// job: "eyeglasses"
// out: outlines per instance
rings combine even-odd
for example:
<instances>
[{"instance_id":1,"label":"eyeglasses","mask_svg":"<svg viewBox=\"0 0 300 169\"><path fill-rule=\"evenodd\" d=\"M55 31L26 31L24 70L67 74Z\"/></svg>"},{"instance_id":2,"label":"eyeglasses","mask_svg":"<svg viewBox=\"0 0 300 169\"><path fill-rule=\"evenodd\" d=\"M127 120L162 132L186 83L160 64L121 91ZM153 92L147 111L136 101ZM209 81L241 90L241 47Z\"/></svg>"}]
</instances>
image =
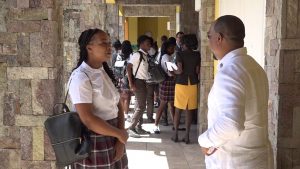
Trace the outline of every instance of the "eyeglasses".
<instances>
[{"instance_id":1,"label":"eyeglasses","mask_svg":"<svg viewBox=\"0 0 300 169\"><path fill-rule=\"evenodd\" d=\"M225 34L221 32L215 32L214 34L219 34L221 38L226 39L232 40L235 41L242 41L244 40L236 36L231 35L231 36ZM207 38L210 39L212 38L213 34L211 34L209 31L207 34Z\"/></svg>"},{"instance_id":2,"label":"eyeglasses","mask_svg":"<svg viewBox=\"0 0 300 169\"><path fill-rule=\"evenodd\" d=\"M108 47L106 46L112 46L112 45L111 41L95 41L88 43L91 45L96 45Z\"/></svg>"},{"instance_id":3,"label":"eyeglasses","mask_svg":"<svg viewBox=\"0 0 300 169\"><path fill-rule=\"evenodd\" d=\"M209 32L207 32L207 38L210 39L212 38L213 34ZM218 32L214 33L215 34L219 34L223 39L224 37L225 36L221 33L216 33Z\"/></svg>"}]
</instances>

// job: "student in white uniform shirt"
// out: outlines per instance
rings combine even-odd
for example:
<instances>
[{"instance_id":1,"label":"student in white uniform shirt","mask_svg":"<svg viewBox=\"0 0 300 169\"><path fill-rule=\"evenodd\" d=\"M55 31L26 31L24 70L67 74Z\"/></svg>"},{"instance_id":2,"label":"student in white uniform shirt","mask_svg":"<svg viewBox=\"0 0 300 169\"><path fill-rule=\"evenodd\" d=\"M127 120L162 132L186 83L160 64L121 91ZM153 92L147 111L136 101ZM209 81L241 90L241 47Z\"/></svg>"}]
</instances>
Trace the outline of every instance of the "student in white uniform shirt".
<instances>
[{"instance_id":1,"label":"student in white uniform shirt","mask_svg":"<svg viewBox=\"0 0 300 169\"><path fill-rule=\"evenodd\" d=\"M69 94L72 102L75 106L81 120L84 124L91 132L91 143L92 151L88 158L74 163L71 168L95 168L99 166L115 168L116 169L124 169L128 168L128 164L125 147L128 137L127 131L124 128L124 116L120 102L120 96L116 87L115 88L116 81L106 61L108 61L111 57L111 45L109 36L104 31L97 29L90 29L83 32L79 38L78 43L80 47L80 57L77 66L72 73L70 80Z\"/></svg>"},{"instance_id":2,"label":"student in white uniform shirt","mask_svg":"<svg viewBox=\"0 0 300 169\"><path fill-rule=\"evenodd\" d=\"M212 87L208 97L208 130L199 136L198 141L205 155L206 169L272 169L272 153L270 150L270 144L268 138L268 88L268 82L266 74L263 69L251 56L247 55L247 51L244 45L245 30L243 22L237 17L230 15L219 17L212 25L208 33L209 45L212 51L219 61L217 73Z\"/></svg>"},{"instance_id":3,"label":"student in white uniform shirt","mask_svg":"<svg viewBox=\"0 0 300 169\"><path fill-rule=\"evenodd\" d=\"M138 40L139 51L131 55L130 59L127 65L128 78L130 89L134 92L135 96L135 110L131 120L131 122L128 128L128 132L130 137L141 138L140 134L149 134L149 132L142 129L143 119L142 115L145 110L147 104L147 113L148 119L153 113L153 102L154 88L153 84L146 83L150 78L148 70L148 60L149 54L147 53L151 47L151 39L145 35L141 35Z\"/></svg>"}]
</instances>

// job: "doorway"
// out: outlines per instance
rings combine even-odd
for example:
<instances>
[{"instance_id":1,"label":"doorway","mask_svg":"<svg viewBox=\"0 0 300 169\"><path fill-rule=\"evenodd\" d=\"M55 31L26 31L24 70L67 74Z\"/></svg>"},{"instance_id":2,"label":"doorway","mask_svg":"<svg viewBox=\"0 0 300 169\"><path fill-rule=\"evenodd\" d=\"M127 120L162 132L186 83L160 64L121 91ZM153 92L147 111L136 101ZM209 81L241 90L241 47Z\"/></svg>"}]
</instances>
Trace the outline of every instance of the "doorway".
<instances>
[{"instance_id":1,"label":"doorway","mask_svg":"<svg viewBox=\"0 0 300 169\"><path fill-rule=\"evenodd\" d=\"M168 29L168 24L170 21L169 17L127 17L125 18L124 29L124 34L125 40L129 40L135 49L137 49L137 38L141 35L146 34L150 36L155 40L153 41L157 41L158 46L162 46L161 45L160 37L163 35L170 36L170 33Z\"/></svg>"}]
</instances>

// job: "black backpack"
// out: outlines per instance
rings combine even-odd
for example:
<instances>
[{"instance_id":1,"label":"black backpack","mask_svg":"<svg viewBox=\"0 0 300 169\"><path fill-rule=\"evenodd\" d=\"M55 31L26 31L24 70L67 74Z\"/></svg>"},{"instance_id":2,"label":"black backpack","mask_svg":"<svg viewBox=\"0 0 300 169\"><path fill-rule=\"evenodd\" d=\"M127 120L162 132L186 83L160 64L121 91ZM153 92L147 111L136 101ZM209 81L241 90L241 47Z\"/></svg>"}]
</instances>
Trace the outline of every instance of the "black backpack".
<instances>
[{"instance_id":1,"label":"black backpack","mask_svg":"<svg viewBox=\"0 0 300 169\"><path fill-rule=\"evenodd\" d=\"M148 60L148 71L150 75L150 79L147 80L147 83L154 83L154 84L163 82L166 78L166 74L162 67L161 66L161 59L160 57L159 62L157 62L155 57L149 57ZM139 50L139 52L142 57L142 54Z\"/></svg>"},{"instance_id":2,"label":"black backpack","mask_svg":"<svg viewBox=\"0 0 300 169\"><path fill-rule=\"evenodd\" d=\"M79 116L77 112L71 112L67 106L66 103L67 98L69 89L68 90L64 102L65 103L59 103L54 106L53 111L55 115L48 117L44 124L50 140L52 146L55 154L57 165L61 167L69 165L77 161L82 160L88 157L91 151L91 145L90 132L86 127L81 121Z\"/></svg>"}]
</instances>

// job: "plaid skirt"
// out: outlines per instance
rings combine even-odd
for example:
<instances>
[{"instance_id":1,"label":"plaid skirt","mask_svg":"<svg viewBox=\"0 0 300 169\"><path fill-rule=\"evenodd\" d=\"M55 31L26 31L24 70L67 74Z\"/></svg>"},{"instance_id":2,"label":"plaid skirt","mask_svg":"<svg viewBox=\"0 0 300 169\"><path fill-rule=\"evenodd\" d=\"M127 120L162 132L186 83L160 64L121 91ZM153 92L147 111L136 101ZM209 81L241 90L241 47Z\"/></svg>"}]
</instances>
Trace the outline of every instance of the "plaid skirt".
<instances>
[{"instance_id":1,"label":"plaid skirt","mask_svg":"<svg viewBox=\"0 0 300 169\"><path fill-rule=\"evenodd\" d=\"M160 100L170 102L174 102L175 85L175 79L172 77L167 77L166 80L160 83L160 87L159 92Z\"/></svg>"},{"instance_id":2,"label":"plaid skirt","mask_svg":"<svg viewBox=\"0 0 300 169\"><path fill-rule=\"evenodd\" d=\"M128 161L126 153L124 149L124 154L122 158L118 161L113 161L113 160L115 156L115 150L114 146L117 140L117 138L109 136L100 135L95 133L91 133L91 142L92 149L89 157L81 161L76 162L70 167L73 169L128 169ZM106 121L113 126L117 126L118 122L117 118L114 119Z\"/></svg>"}]
</instances>

